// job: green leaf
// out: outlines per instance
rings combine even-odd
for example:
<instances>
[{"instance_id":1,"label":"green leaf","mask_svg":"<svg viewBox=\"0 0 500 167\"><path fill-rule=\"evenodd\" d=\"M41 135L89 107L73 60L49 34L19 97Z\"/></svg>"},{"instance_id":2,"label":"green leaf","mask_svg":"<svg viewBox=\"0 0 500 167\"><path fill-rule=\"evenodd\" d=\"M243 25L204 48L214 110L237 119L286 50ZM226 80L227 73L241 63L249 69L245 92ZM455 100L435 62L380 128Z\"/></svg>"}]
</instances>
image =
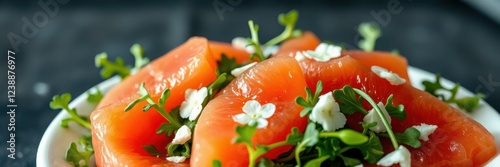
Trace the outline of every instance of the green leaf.
<instances>
[{"instance_id":1,"label":"green leaf","mask_svg":"<svg viewBox=\"0 0 500 167\"><path fill-rule=\"evenodd\" d=\"M355 158L348 157L344 156L341 155L340 158L344 161L344 165L347 166L355 166L361 164L361 161Z\"/></svg>"},{"instance_id":2,"label":"green leaf","mask_svg":"<svg viewBox=\"0 0 500 167\"><path fill-rule=\"evenodd\" d=\"M317 129L316 128L316 124L314 123L309 123L305 130L303 139L301 143L303 143L307 146L314 146L318 141L318 137L319 133Z\"/></svg>"},{"instance_id":3,"label":"green leaf","mask_svg":"<svg viewBox=\"0 0 500 167\"><path fill-rule=\"evenodd\" d=\"M178 128L174 125L167 122L164 123L163 122L157 130L156 129L156 134L161 134L165 133L168 137L172 136L174 133Z\"/></svg>"},{"instance_id":4,"label":"green leaf","mask_svg":"<svg viewBox=\"0 0 500 167\"><path fill-rule=\"evenodd\" d=\"M85 136L81 138L80 138L78 142L78 146L76 142L71 142L70 146L66 152L66 158L65 156L66 161L72 164L73 166L78 167L88 167L89 165L89 159L93 154L94 152L92 146L91 139L89 136Z\"/></svg>"},{"instance_id":5,"label":"green leaf","mask_svg":"<svg viewBox=\"0 0 500 167\"><path fill-rule=\"evenodd\" d=\"M326 160L330 158L329 156L321 156L323 157L319 157L314 159L307 162L304 167L317 167L321 166L322 163Z\"/></svg>"},{"instance_id":6,"label":"green leaf","mask_svg":"<svg viewBox=\"0 0 500 167\"><path fill-rule=\"evenodd\" d=\"M363 156L364 160L365 160L370 164L374 164L379 160L382 158L383 154L384 154L382 145L379 138L378 137L374 132L370 131L369 132L369 137L370 135L368 142L360 145L356 145L352 146L360 150Z\"/></svg>"},{"instance_id":7,"label":"green leaf","mask_svg":"<svg viewBox=\"0 0 500 167\"><path fill-rule=\"evenodd\" d=\"M393 95L392 93L388 98L386 104L385 103L385 108L389 115L396 118L400 120L404 120L406 117L406 112L403 105L399 105L395 107L392 105L392 101Z\"/></svg>"},{"instance_id":8,"label":"green leaf","mask_svg":"<svg viewBox=\"0 0 500 167\"><path fill-rule=\"evenodd\" d=\"M335 100L339 101L339 106L342 112L346 114L352 114L357 111L358 111L364 114L367 114L367 112L364 108L362 104L362 98L358 98L353 88L348 85L347 85L342 88L343 89L334 90L333 93Z\"/></svg>"},{"instance_id":9,"label":"green leaf","mask_svg":"<svg viewBox=\"0 0 500 167\"><path fill-rule=\"evenodd\" d=\"M365 143L369 140L369 138L361 133L351 129L343 129L336 132L336 133L340 134L337 137L344 143L348 145L359 145Z\"/></svg>"},{"instance_id":10,"label":"green leaf","mask_svg":"<svg viewBox=\"0 0 500 167\"><path fill-rule=\"evenodd\" d=\"M242 66L242 64L237 63L236 58L234 57L229 57L225 54L223 53L221 56L221 58L218 62L217 60L218 68L218 72L221 74L225 73L230 74L232 73L230 72L234 69Z\"/></svg>"},{"instance_id":11,"label":"green leaf","mask_svg":"<svg viewBox=\"0 0 500 167\"><path fill-rule=\"evenodd\" d=\"M280 25L285 26L285 28L283 32L279 35L270 40L263 45L266 47L276 45L284 41L293 37L296 37L301 35L301 31L295 29L295 26L298 19L299 15L298 11L294 10L291 10L291 11L285 14L280 14L278 17L278 21Z\"/></svg>"},{"instance_id":12,"label":"green leaf","mask_svg":"<svg viewBox=\"0 0 500 167\"><path fill-rule=\"evenodd\" d=\"M420 136L420 132L416 129L412 127L405 129L404 133L395 133L396 141L397 139L398 143L404 144L410 146L414 148L419 148L421 145L421 143L419 139L418 139ZM379 135L384 137L388 137L389 136L385 133L379 133Z\"/></svg>"},{"instance_id":13,"label":"green leaf","mask_svg":"<svg viewBox=\"0 0 500 167\"><path fill-rule=\"evenodd\" d=\"M299 129L296 127L294 127L291 129L291 133L287 135L285 143L287 144L294 145L301 141L302 141L303 137L303 135L301 134L299 134Z\"/></svg>"},{"instance_id":14,"label":"green leaf","mask_svg":"<svg viewBox=\"0 0 500 167\"><path fill-rule=\"evenodd\" d=\"M150 155L155 156L160 156L163 154L153 145L143 145L142 148L147 151Z\"/></svg>"},{"instance_id":15,"label":"green leaf","mask_svg":"<svg viewBox=\"0 0 500 167\"><path fill-rule=\"evenodd\" d=\"M95 58L95 64L97 68L102 68L100 73L102 78L106 79L116 74L117 75L121 77L122 79L130 75L130 68L125 65L124 61L121 57L116 58L114 62L110 61L107 59L108 57L107 53L103 52L104 53L97 54Z\"/></svg>"},{"instance_id":16,"label":"green leaf","mask_svg":"<svg viewBox=\"0 0 500 167\"><path fill-rule=\"evenodd\" d=\"M359 35L360 34L363 38L363 39L359 41L358 46L365 51L370 52L374 50L375 45L376 41L381 35L381 33L379 29L376 24L370 23L361 23L358 28Z\"/></svg>"},{"instance_id":17,"label":"green leaf","mask_svg":"<svg viewBox=\"0 0 500 167\"><path fill-rule=\"evenodd\" d=\"M61 95L57 95L53 96L52 100L49 104L51 109L57 110L58 109L69 109L68 105L71 100L71 94L67 93L65 93Z\"/></svg>"},{"instance_id":18,"label":"green leaf","mask_svg":"<svg viewBox=\"0 0 500 167\"><path fill-rule=\"evenodd\" d=\"M361 124L363 128L363 132L361 133L365 134L371 129L369 128L375 127L377 124L377 122L373 122L366 124L364 122L360 122L360 124Z\"/></svg>"},{"instance_id":19,"label":"green leaf","mask_svg":"<svg viewBox=\"0 0 500 167\"><path fill-rule=\"evenodd\" d=\"M322 138L317 144L315 147L318 152L318 157L327 156L332 157L336 157L336 156L341 153L337 153L342 147L341 148L341 143L340 139L336 138Z\"/></svg>"},{"instance_id":20,"label":"green leaf","mask_svg":"<svg viewBox=\"0 0 500 167\"><path fill-rule=\"evenodd\" d=\"M165 89L162 93L158 103L161 105L159 106L164 106L166 101L170 96L170 89Z\"/></svg>"},{"instance_id":21,"label":"green leaf","mask_svg":"<svg viewBox=\"0 0 500 167\"><path fill-rule=\"evenodd\" d=\"M471 112L478 108L480 103L479 103L482 98L484 98L484 95L479 93L471 97L467 97L456 99L454 101L459 107L467 111L467 112Z\"/></svg>"},{"instance_id":22,"label":"green leaf","mask_svg":"<svg viewBox=\"0 0 500 167\"><path fill-rule=\"evenodd\" d=\"M467 111L467 112L471 112L475 110L479 106L479 102L484 96L484 95L480 93L475 95L471 97L458 98L455 98L457 94L460 87L461 86L457 83L455 84L453 88L450 89L445 87L441 84L441 78L439 74L436 74L436 77L434 82L426 80L421 82L423 83L425 91L439 98L443 101L449 103L453 103L457 104L458 107ZM448 91L451 95L447 100L444 94L442 94L438 93L438 90Z\"/></svg>"},{"instance_id":23,"label":"green leaf","mask_svg":"<svg viewBox=\"0 0 500 167\"><path fill-rule=\"evenodd\" d=\"M134 56L135 60L135 69L138 70L145 65L151 61L147 58L143 58L143 56L145 51L140 44L133 44L130 49L130 53Z\"/></svg>"},{"instance_id":24,"label":"green leaf","mask_svg":"<svg viewBox=\"0 0 500 167\"><path fill-rule=\"evenodd\" d=\"M257 125L250 126L246 125L240 126L242 125L240 125L236 127L237 137L232 141L235 143L242 143L250 145L252 145L252 137L255 132L257 128Z\"/></svg>"},{"instance_id":25,"label":"green leaf","mask_svg":"<svg viewBox=\"0 0 500 167\"><path fill-rule=\"evenodd\" d=\"M167 145L167 155L172 156L183 156L187 158L191 157L190 156L190 152L191 150L190 145L191 143L189 141L181 145L171 143Z\"/></svg>"},{"instance_id":26,"label":"green leaf","mask_svg":"<svg viewBox=\"0 0 500 167\"><path fill-rule=\"evenodd\" d=\"M212 167L222 167L222 164L220 160L215 159L215 160L212 161Z\"/></svg>"},{"instance_id":27,"label":"green leaf","mask_svg":"<svg viewBox=\"0 0 500 167\"><path fill-rule=\"evenodd\" d=\"M103 97L104 96L100 90L96 87L95 90L95 92L87 91L87 101L91 103L98 104L101 100Z\"/></svg>"}]
</instances>

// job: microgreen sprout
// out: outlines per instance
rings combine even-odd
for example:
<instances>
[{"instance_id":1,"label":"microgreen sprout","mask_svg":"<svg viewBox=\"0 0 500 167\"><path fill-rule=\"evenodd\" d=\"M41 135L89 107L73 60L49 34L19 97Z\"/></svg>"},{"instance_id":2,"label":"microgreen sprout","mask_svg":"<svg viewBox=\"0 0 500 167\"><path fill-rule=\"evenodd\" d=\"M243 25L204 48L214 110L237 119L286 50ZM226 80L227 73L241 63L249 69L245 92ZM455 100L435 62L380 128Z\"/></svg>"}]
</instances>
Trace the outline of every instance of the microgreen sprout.
<instances>
[{"instance_id":1,"label":"microgreen sprout","mask_svg":"<svg viewBox=\"0 0 500 167\"><path fill-rule=\"evenodd\" d=\"M480 101L484 96L483 94L479 93L472 96L467 97L459 98L456 97L459 89L460 88L460 84L456 83L452 89L444 87L441 83L441 78L439 74L436 74L436 77L434 82L427 80L421 82L425 86L424 90L438 98L447 103L453 103L457 104L457 106L463 109L468 112L472 112L473 111L477 108L479 107ZM443 94L439 93L438 89L439 90L445 91L451 94L452 95L448 98Z\"/></svg>"},{"instance_id":2,"label":"microgreen sprout","mask_svg":"<svg viewBox=\"0 0 500 167\"><path fill-rule=\"evenodd\" d=\"M358 28L359 35L360 34L363 38L363 39L359 41L358 46L365 51L370 52L374 50L375 45L376 41L381 35L381 33L379 29L376 24L370 23L361 23Z\"/></svg>"},{"instance_id":3,"label":"microgreen sprout","mask_svg":"<svg viewBox=\"0 0 500 167\"><path fill-rule=\"evenodd\" d=\"M73 142L71 142L70 146L66 152L66 158L65 156L66 161L76 167L87 167L90 165L89 162L90 157L94 154L94 149L93 149L91 136L84 136L79 139L77 143Z\"/></svg>"},{"instance_id":4,"label":"microgreen sprout","mask_svg":"<svg viewBox=\"0 0 500 167\"><path fill-rule=\"evenodd\" d=\"M65 94L53 96L52 100L49 105L51 109L57 110L58 109L62 109L66 111L70 116L69 118L66 118L61 121L61 126L67 128L70 121L73 121L88 129L90 129L91 128L90 121L88 117L78 115L77 111L75 108L71 108L69 107L69 103L71 100L71 94L67 93L65 93Z\"/></svg>"},{"instance_id":5,"label":"microgreen sprout","mask_svg":"<svg viewBox=\"0 0 500 167\"><path fill-rule=\"evenodd\" d=\"M122 57L117 57L114 62L109 60L108 59L108 55L106 52L102 52L104 53L97 54L95 58L95 66L99 68L103 67L102 68L100 72L102 78L105 79L109 78L115 74L119 76L123 79L131 74L131 67L127 66L124 61ZM144 50L139 44L134 44L130 49L131 54L134 56L135 60L135 65L134 69L137 71L143 66L149 62L149 58L143 58Z\"/></svg>"},{"instance_id":6,"label":"microgreen sprout","mask_svg":"<svg viewBox=\"0 0 500 167\"><path fill-rule=\"evenodd\" d=\"M90 91L87 91L87 101L94 104L98 104L100 102L104 95L102 93L99 88L96 87L94 92Z\"/></svg>"}]
</instances>

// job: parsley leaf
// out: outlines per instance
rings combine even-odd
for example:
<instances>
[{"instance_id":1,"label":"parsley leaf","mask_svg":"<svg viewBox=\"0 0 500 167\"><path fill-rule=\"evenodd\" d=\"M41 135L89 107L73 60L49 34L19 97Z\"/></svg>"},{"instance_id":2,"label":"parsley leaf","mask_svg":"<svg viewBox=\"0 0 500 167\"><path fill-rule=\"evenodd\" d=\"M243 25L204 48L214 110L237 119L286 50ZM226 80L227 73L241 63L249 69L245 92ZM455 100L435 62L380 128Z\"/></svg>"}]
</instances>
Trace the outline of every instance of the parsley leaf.
<instances>
[{"instance_id":1,"label":"parsley leaf","mask_svg":"<svg viewBox=\"0 0 500 167\"><path fill-rule=\"evenodd\" d=\"M253 126L238 126L236 127L237 137L232 141L235 143L242 143L250 145L252 145L252 140L251 142L252 137L255 132L257 128L257 126L255 125Z\"/></svg>"},{"instance_id":2,"label":"parsley leaf","mask_svg":"<svg viewBox=\"0 0 500 167\"><path fill-rule=\"evenodd\" d=\"M104 95L102 93L99 89L99 88L96 87L95 90L95 92L87 91L87 101L92 103L94 104L98 104L100 102Z\"/></svg>"},{"instance_id":3,"label":"parsley leaf","mask_svg":"<svg viewBox=\"0 0 500 167\"><path fill-rule=\"evenodd\" d=\"M475 110L479 105L480 100L484 97L484 95L479 93L471 97L466 97L457 99L456 96L460 87L460 86L457 82L454 87L450 89L445 87L441 84L441 78L440 74L436 74L436 77L434 82L433 82L426 80L421 83L425 86L424 90L429 93L445 102L449 103L453 103L457 104L458 107L463 109L468 112L471 112ZM448 98L443 94L438 92L438 90L448 91L452 95Z\"/></svg>"},{"instance_id":4,"label":"parsley leaf","mask_svg":"<svg viewBox=\"0 0 500 167\"><path fill-rule=\"evenodd\" d=\"M333 91L334 98L339 102L339 106L342 112L346 114L352 114L357 111L362 113L366 115L368 113L364 108L362 104L362 102L363 98L361 97L358 98L353 88L348 85L347 85L342 88L343 89L338 89Z\"/></svg>"},{"instance_id":5,"label":"parsley leaf","mask_svg":"<svg viewBox=\"0 0 500 167\"><path fill-rule=\"evenodd\" d=\"M305 150L307 146L311 147L318 143L318 137L319 133L317 129L316 128L316 124L311 122L311 123L308 124L304 133L304 137L300 143L295 147L295 156L296 162L298 166L301 166L300 155L301 152Z\"/></svg>"},{"instance_id":6,"label":"parsley leaf","mask_svg":"<svg viewBox=\"0 0 500 167\"><path fill-rule=\"evenodd\" d=\"M213 160L212 163L212 167L222 167L222 164L220 160Z\"/></svg>"},{"instance_id":7,"label":"parsley leaf","mask_svg":"<svg viewBox=\"0 0 500 167\"><path fill-rule=\"evenodd\" d=\"M222 54L221 56L221 60L217 61L218 68L217 69L218 73L220 74L224 73L231 74L231 71L236 68L242 66L241 64L237 63L236 58L232 57L233 58L228 57L226 54Z\"/></svg>"},{"instance_id":8,"label":"parsley leaf","mask_svg":"<svg viewBox=\"0 0 500 167\"><path fill-rule=\"evenodd\" d=\"M385 103L385 108L389 115L396 118L400 120L404 120L406 117L406 113L404 109L404 106L402 105L401 104L395 107L392 105L392 101L393 95L392 93L388 98L386 104Z\"/></svg>"},{"instance_id":9,"label":"parsley leaf","mask_svg":"<svg viewBox=\"0 0 500 167\"><path fill-rule=\"evenodd\" d=\"M358 30L359 34L365 39L360 40L358 44L359 48L363 49L365 51L370 52L374 50L376 40L381 36L381 33L379 29L376 24L370 23L361 23L358 28Z\"/></svg>"},{"instance_id":10,"label":"parsley leaf","mask_svg":"<svg viewBox=\"0 0 500 167\"><path fill-rule=\"evenodd\" d=\"M88 167L89 165L89 159L94 153L94 151L92 145L92 141L90 136L84 136L79 139L78 144L74 142L71 143L70 146L66 152L66 158L65 156L66 161L77 167Z\"/></svg>"},{"instance_id":11,"label":"parsley leaf","mask_svg":"<svg viewBox=\"0 0 500 167\"><path fill-rule=\"evenodd\" d=\"M77 110L75 108L71 108L69 107L69 103L71 100L71 94L67 93L65 93L65 94L53 96L52 100L49 105L51 109L57 110L58 109L62 109L66 111L70 116L70 118L63 119L61 123L61 126L67 128L70 121L73 121L88 129L91 127L89 118L87 117L81 116L77 114Z\"/></svg>"}]
</instances>

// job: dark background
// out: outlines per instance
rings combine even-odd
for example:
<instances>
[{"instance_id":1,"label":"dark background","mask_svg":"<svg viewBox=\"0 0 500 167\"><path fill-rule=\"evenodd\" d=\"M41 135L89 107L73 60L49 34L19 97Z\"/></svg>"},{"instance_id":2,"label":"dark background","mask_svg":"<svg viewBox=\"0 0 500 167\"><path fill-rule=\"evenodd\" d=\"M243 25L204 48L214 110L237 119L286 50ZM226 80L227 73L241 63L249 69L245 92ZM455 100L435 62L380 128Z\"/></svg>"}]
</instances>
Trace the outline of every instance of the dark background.
<instances>
[{"instance_id":1,"label":"dark background","mask_svg":"<svg viewBox=\"0 0 500 167\"><path fill-rule=\"evenodd\" d=\"M281 32L283 28L275 21L278 14L297 8L300 13L298 28L314 31L321 39L345 44L349 48L355 48L356 26L362 22L378 20L371 13L389 12L388 8L389 0L379 1L307 1L291 0L257 1L243 0L241 4L231 6L226 0L195 1L167 1L149 0L137 5L134 1L112 1L104 3L96 0L82 2L73 0L64 5L59 4L59 11L42 26L37 28L38 32L32 37L27 39L29 43L20 45L16 55L16 98L18 107L16 117L16 160L7 159L6 142L7 114L0 114L0 166L35 166L36 151L42 135L50 122L58 112L49 109L48 105L53 95L69 92L74 96L84 93L87 89L102 81L99 75L99 70L94 67L94 56L98 53L106 51L112 60L117 56L125 57L128 64L134 63L128 49L134 43L140 43L146 50L146 57L153 58L160 56L193 35L204 36L213 40L228 41L237 36L249 37L247 21L252 18L260 27L261 41L266 41ZM410 65L435 73L441 73L444 77L457 82L473 92L482 92L489 96L485 100L498 110L500 106L500 70L500 24L466 3L454 1L433 1L399 0L402 10L392 15L387 25L381 27L383 35L377 42L376 49L390 51L397 48L409 61ZM36 12L44 12L38 1L12 1L0 1L0 29L2 37L0 44L2 53L12 47L6 36L11 32L21 36L23 24L22 18L26 17L31 23ZM230 9L219 17L213 4L216 1L229 5ZM2 96L6 94L6 75L2 74ZM6 53L1 60L0 69L6 69ZM6 99L2 98L0 105L6 107ZM389 20L384 15L383 20Z\"/></svg>"}]
</instances>

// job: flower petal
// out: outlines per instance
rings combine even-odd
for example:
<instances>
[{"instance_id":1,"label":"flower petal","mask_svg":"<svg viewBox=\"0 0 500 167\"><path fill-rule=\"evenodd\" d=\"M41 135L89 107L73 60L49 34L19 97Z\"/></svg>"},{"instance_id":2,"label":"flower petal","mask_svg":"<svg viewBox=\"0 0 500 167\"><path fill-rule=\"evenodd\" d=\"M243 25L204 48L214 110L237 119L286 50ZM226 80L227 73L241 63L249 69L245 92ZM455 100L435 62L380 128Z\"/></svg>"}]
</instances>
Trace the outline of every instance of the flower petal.
<instances>
[{"instance_id":1,"label":"flower petal","mask_svg":"<svg viewBox=\"0 0 500 167\"><path fill-rule=\"evenodd\" d=\"M406 80L403 78L402 78L397 74L390 72L386 69L378 66L371 66L371 69L376 75L389 81L391 85L400 85L406 83Z\"/></svg>"},{"instance_id":2,"label":"flower petal","mask_svg":"<svg viewBox=\"0 0 500 167\"><path fill-rule=\"evenodd\" d=\"M231 72L232 75L237 77L238 76L243 73L243 72L247 70L253 66L257 64L257 62L252 62L254 63L251 63L241 67L233 69Z\"/></svg>"},{"instance_id":3,"label":"flower petal","mask_svg":"<svg viewBox=\"0 0 500 167\"><path fill-rule=\"evenodd\" d=\"M180 110L180 116L183 118L188 118L191 114L192 109L193 107L189 102L185 101L183 102L182 103L179 110Z\"/></svg>"},{"instance_id":4,"label":"flower petal","mask_svg":"<svg viewBox=\"0 0 500 167\"><path fill-rule=\"evenodd\" d=\"M272 116L274 114L276 106L275 105L271 103L266 103L268 104L263 105L260 110L260 114L262 118L268 118Z\"/></svg>"},{"instance_id":5,"label":"flower petal","mask_svg":"<svg viewBox=\"0 0 500 167\"><path fill-rule=\"evenodd\" d=\"M202 106L201 104L197 104L195 107L194 105L189 116L189 120L192 121L194 121L198 116L200 114L202 110Z\"/></svg>"},{"instance_id":6,"label":"flower petal","mask_svg":"<svg viewBox=\"0 0 500 167\"><path fill-rule=\"evenodd\" d=\"M232 117L233 119L233 121L238 122L236 123L242 124L244 125L249 123L251 119L249 118L247 114L243 113L239 114L238 114Z\"/></svg>"},{"instance_id":7,"label":"flower petal","mask_svg":"<svg viewBox=\"0 0 500 167\"><path fill-rule=\"evenodd\" d=\"M242 108L243 111L248 114L255 113L260 110L261 106L259 102L255 100L250 100L246 102Z\"/></svg>"},{"instance_id":8,"label":"flower petal","mask_svg":"<svg viewBox=\"0 0 500 167\"><path fill-rule=\"evenodd\" d=\"M201 104L199 105L201 105L207 96L208 95L208 91L206 87L203 87L196 92L196 96L195 97L197 102Z\"/></svg>"},{"instance_id":9,"label":"flower petal","mask_svg":"<svg viewBox=\"0 0 500 167\"><path fill-rule=\"evenodd\" d=\"M265 119L261 118L256 120L257 126L258 129L265 128L267 127L268 123L269 122Z\"/></svg>"}]
</instances>

